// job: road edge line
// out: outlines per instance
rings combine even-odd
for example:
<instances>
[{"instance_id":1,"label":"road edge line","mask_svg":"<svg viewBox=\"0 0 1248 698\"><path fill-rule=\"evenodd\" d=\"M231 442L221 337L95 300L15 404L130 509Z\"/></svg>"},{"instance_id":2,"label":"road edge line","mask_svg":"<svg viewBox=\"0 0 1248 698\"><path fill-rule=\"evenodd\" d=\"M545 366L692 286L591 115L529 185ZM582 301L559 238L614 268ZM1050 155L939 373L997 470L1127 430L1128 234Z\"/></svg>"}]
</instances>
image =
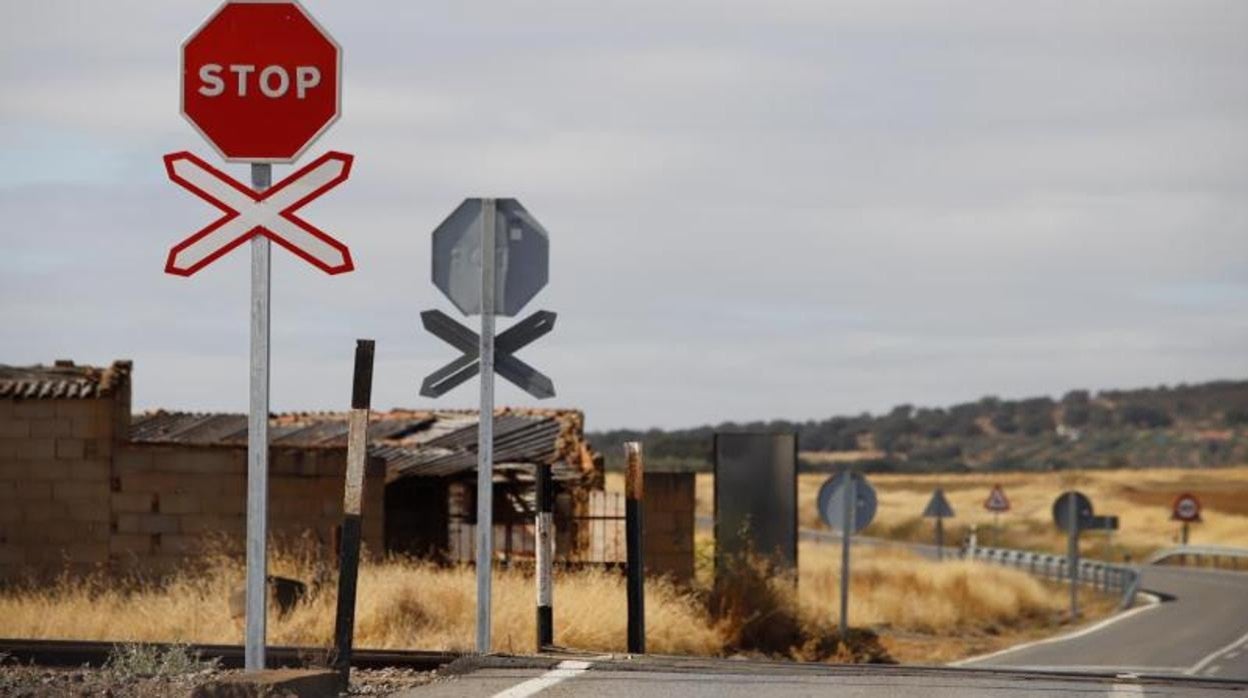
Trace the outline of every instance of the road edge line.
<instances>
[{"instance_id":1,"label":"road edge line","mask_svg":"<svg viewBox=\"0 0 1248 698\"><path fill-rule=\"evenodd\" d=\"M572 678L585 672L593 663L579 660L566 660L560 662L552 669L537 677L530 679L497 693L493 694L492 698L527 698L534 695L567 679Z\"/></svg>"},{"instance_id":2,"label":"road edge line","mask_svg":"<svg viewBox=\"0 0 1248 698\"><path fill-rule=\"evenodd\" d=\"M1129 609L1098 622L1092 625L1053 637L1036 640L948 663L944 666L965 668L972 663L983 661L1013 652L1037 646L1070 640L1098 631L1120 621L1138 614L1158 607L1161 601L1160 597L1149 592L1140 591L1136 595L1145 598L1145 605Z\"/></svg>"},{"instance_id":3,"label":"road edge line","mask_svg":"<svg viewBox=\"0 0 1248 698\"><path fill-rule=\"evenodd\" d=\"M1248 643L1248 632L1242 636L1236 639L1202 658L1183 673L1192 677L1198 673L1213 661L1222 655L1241 644Z\"/></svg>"}]
</instances>

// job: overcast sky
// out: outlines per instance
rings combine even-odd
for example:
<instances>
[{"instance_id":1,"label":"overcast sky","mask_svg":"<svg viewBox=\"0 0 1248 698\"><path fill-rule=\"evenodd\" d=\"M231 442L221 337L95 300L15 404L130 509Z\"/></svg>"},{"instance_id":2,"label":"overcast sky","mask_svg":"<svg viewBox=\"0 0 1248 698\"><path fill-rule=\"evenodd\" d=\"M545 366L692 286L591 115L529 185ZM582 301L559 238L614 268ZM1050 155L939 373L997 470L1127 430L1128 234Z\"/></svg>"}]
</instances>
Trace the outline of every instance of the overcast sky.
<instances>
[{"instance_id":1,"label":"overcast sky","mask_svg":"<svg viewBox=\"0 0 1248 698\"><path fill-rule=\"evenodd\" d=\"M358 271L332 278L274 248L272 397L274 411L347 408L355 337L379 340L374 405L471 407L475 382L433 404L417 395L420 378L456 355L418 327L421 309L454 309L430 283L430 232L466 195L516 196L551 233L551 283L528 307L559 312L556 330L520 355L554 378L559 394L551 404L585 409L589 428L691 425L728 419L817 418L908 403L934 405L976 399L1248 376L1248 1L1033 2L639 0L623 3L554 0L498 3L308 0L306 6L345 48L344 116L308 153L339 149L358 156L351 179L302 214L352 247ZM178 111L178 45L215 8L214 0L44 0L0 4L0 364L135 359L135 407L246 411L249 254L241 249L187 280L162 273L168 247L214 219L217 212L166 180L160 156L182 148L218 160ZM535 403L500 383L501 404Z\"/></svg>"}]
</instances>

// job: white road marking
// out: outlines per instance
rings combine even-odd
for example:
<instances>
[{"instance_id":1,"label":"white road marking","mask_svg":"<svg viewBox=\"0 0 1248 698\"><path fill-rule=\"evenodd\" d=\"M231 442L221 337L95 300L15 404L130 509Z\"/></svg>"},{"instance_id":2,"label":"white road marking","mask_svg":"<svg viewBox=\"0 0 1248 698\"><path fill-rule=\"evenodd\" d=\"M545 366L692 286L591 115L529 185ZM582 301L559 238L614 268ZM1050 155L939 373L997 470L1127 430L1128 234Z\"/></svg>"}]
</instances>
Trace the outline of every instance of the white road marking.
<instances>
[{"instance_id":1,"label":"white road marking","mask_svg":"<svg viewBox=\"0 0 1248 698\"><path fill-rule=\"evenodd\" d=\"M1159 606L1161 601L1157 596L1143 592L1139 594L1147 600L1146 605L1131 609L1101 621L1085 628L1066 634L1022 644L985 654L964 659L949 663L948 666L958 667L980 662L1003 655L1037 646L1070 640L1098 631L1112 624ZM1108 670L1114 667L1104 667Z\"/></svg>"},{"instance_id":2,"label":"white road marking","mask_svg":"<svg viewBox=\"0 0 1248 698\"><path fill-rule=\"evenodd\" d=\"M1183 675L1187 669L1183 667L1149 666L1095 665L1075 665L992 665L992 669L1056 673L1088 673L1115 674L1116 678L1130 678L1136 676Z\"/></svg>"},{"instance_id":3,"label":"white road marking","mask_svg":"<svg viewBox=\"0 0 1248 698\"><path fill-rule=\"evenodd\" d=\"M1108 693L1108 698L1121 698L1145 696L1145 692L1142 686L1136 683L1129 684L1121 683L1117 683L1112 685Z\"/></svg>"},{"instance_id":4,"label":"white road marking","mask_svg":"<svg viewBox=\"0 0 1248 698\"><path fill-rule=\"evenodd\" d=\"M527 698L536 694L567 679L572 678L584 672L591 666L590 662L574 660L566 660L561 662L553 669L540 676L521 683L495 694L491 698Z\"/></svg>"},{"instance_id":5,"label":"white road marking","mask_svg":"<svg viewBox=\"0 0 1248 698\"><path fill-rule=\"evenodd\" d=\"M1205 672L1206 675L1214 675L1220 672L1221 668L1221 665L1211 665Z\"/></svg>"},{"instance_id":6,"label":"white road marking","mask_svg":"<svg viewBox=\"0 0 1248 698\"><path fill-rule=\"evenodd\" d=\"M1232 650L1236 650L1242 645L1248 645L1248 634L1246 634L1227 645L1204 657L1194 665L1184 672L1186 675L1194 675L1198 673L1207 666L1222 655Z\"/></svg>"}]
</instances>

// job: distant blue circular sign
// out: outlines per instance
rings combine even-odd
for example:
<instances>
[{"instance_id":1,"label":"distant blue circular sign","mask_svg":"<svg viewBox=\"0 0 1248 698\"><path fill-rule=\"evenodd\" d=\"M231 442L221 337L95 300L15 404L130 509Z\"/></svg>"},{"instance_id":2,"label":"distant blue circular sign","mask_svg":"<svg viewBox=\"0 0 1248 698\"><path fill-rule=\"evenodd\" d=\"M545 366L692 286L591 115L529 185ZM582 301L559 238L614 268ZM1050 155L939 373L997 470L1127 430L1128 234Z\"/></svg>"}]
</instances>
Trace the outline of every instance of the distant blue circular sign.
<instances>
[{"instance_id":1,"label":"distant blue circular sign","mask_svg":"<svg viewBox=\"0 0 1248 698\"><path fill-rule=\"evenodd\" d=\"M843 526L845 497L842 489L846 480L843 471L830 478L822 485L818 494L817 504L822 520L835 530L841 530ZM877 497L874 489L862 474L853 471L852 476L855 503L852 514L852 533L858 533L871 523L877 511Z\"/></svg>"}]
</instances>

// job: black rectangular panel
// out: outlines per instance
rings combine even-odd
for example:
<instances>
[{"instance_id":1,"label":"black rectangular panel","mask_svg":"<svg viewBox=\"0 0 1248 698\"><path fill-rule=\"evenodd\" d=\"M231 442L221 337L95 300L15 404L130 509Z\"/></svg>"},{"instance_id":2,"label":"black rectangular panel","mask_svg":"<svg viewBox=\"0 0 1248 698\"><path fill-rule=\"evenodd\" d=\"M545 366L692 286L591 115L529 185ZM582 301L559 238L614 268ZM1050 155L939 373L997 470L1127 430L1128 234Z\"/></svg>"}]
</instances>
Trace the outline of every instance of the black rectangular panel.
<instances>
[{"instance_id":1,"label":"black rectangular panel","mask_svg":"<svg viewBox=\"0 0 1248 698\"><path fill-rule=\"evenodd\" d=\"M716 550L718 559L739 553L751 547L756 552L772 556L776 563L797 570L797 435L793 433L716 433L714 439L714 495Z\"/></svg>"}]
</instances>

